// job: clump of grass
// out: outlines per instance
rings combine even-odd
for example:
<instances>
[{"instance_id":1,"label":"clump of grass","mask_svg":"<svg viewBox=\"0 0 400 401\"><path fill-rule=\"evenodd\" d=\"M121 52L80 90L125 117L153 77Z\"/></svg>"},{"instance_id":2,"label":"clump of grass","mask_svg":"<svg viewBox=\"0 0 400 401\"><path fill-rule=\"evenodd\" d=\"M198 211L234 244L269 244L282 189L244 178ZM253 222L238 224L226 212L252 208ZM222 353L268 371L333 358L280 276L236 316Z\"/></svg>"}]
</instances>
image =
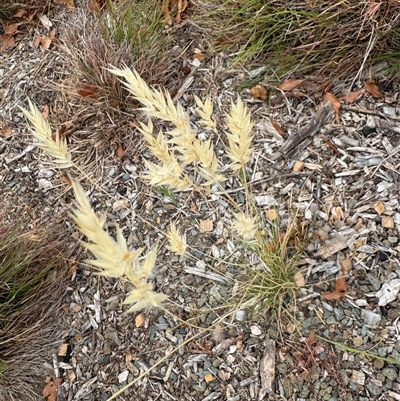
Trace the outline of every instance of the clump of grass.
<instances>
[{"instance_id":1,"label":"clump of grass","mask_svg":"<svg viewBox=\"0 0 400 401\"><path fill-rule=\"evenodd\" d=\"M231 281L239 282L239 290L223 320L239 307L252 307L262 312L272 308L279 310L294 297L297 290L295 257L288 250L291 230L286 231L283 241L276 222L269 225L260 218L261 214L253 202L247 176L246 165L251 161L254 150L252 143L252 132L253 124L249 111L240 98L231 103L226 119L228 129L224 159L230 165L222 175L220 161L215 152L212 139L202 140L193 128L188 115L180 104L175 105L167 92L150 88L137 72L126 67L109 69L111 73L123 78L123 83L136 101L142 104L142 112L150 119L138 127L154 159L144 159L147 170L142 176L155 188L164 188L164 193L175 194L191 188L206 199L206 192L218 190L225 197L231 208L231 222L228 228L235 240L241 261L255 257L259 261L254 266L251 262L236 264L241 270L239 275ZM76 201L72 216L80 231L88 240L81 244L94 255L95 259L85 261L95 268L100 275L129 280L134 287L123 303L133 304L127 312L131 312L150 307L159 307L170 314L162 304L168 298L163 294L155 292L151 280L156 262L158 244L141 258L144 248L129 250L121 230L117 226L115 239L104 229L105 217L98 217L93 211L82 187L77 181L71 178ZM53 136L50 128L34 105L30 103L30 111L21 109L33 126L32 131L44 151L53 158L61 168L74 167L84 176L83 172L72 160L62 141ZM175 221L171 221L167 231L163 232L170 252L192 258L186 236ZM218 133L218 127L213 117L213 106L211 100L195 98L201 123L207 127L210 133ZM224 189L222 184L229 175L237 177L244 185L247 201L245 205L238 204ZM152 117L168 122L172 128L168 131L154 135ZM122 389L111 397L112 400L125 389Z\"/></svg>"},{"instance_id":2,"label":"clump of grass","mask_svg":"<svg viewBox=\"0 0 400 401\"><path fill-rule=\"evenodd\" d=\"M373 3L365 1L338 1L334 3L325 0L292 2L281 0L266 2L262 0L223 0L218 2L205 0L198 4L198 17L202 23L212 25L216 43L237 52L235 62L240 63L260 64L267 63L271 71L280 76L288 72L298 71L302 73L309 71L330 74L337 77L353 75L361 68L365 57L368 62L366 67L380 58L393 59L394 53L398 53L396 41L400 31L400 22L398 18L400 11L399 2L392 0L380 3Z\"/></svg>"},{"instance_id":3,"label":"clump of grass","mask_svg":"<svg viewBox=\"0 0 400 401\"><path fill-rule=\"evenodd\" d=\"M219 162L214 151L211 139L204 141L198 138L190 123L189 117L180 104L175 105L168 93L150 88L137 72L126 67L122 69L112 68L110 72L125 79L124 84L135 99L143 105L142 110L147 116L157 118L172 124L173 128L164 134L161 130L157 136L153 136L153 125L151 119L146 123L141 123L139 129L156 161L144 160L147 170L143 175L151 185L157 188L164 186L167 191L176 192L192 188L203 195L205 186L214 186L222 190L234 210L231 229L237 240L254 253L265 266L268 275L275 277L277 282L269 279L269 284L258 271L246 266L245 270L249 273L244 282L246 293L252 294L252 288L261 294L268 289L268 285L278 286L283 294L293 293L296 285L293 279L293 265L289 266L287 254L279 243L273 253L268 247L275 235L270 231L270 235L264 235L266 228L261 220L253 203L247 182L246 164L250 161L254 150L252 146L252 123L250 114L240 98L233 102L226 116L228 128L226 154L232 174L242 181L247 195L247 204L245 208L237 203L225 192L221 184L227 177L220 172ZM97 258L87 262L99 270L100 274L112 277L126 277L134 286L134 290L130 293L124 303L135 303L128 311L132 312L149 306L160 306L167 296L153 292L150 280L155 263L156 248L143 258L143 263L138 262L142 249L129 251L120 229L116 229L116 242L103 228L104 218L99 219L93 212L80 184L72 180L78 207L72 215L80 231L89 239L88 243L81 243ZM30 103L31 111L22 110L34 126L33 134L42 143L41 147L58 162L60 167L75 166L64 146L63 142L53 137L49 125L42 122L43 118L36 108ZM168 233L164 233L168 239L170 250L179 255L187 253L186 238L172 221ZM218 131L213 116L213 107L210 99L203 101L196 97L196 102L201 121L211 131ZM275 301L281 301L281 295L275 297ZM271 302L275 307L279 302Z\"/></svg>"},{"instance_id":4,"label":"clump of grass","mask_svg":"<svg viewBox=\"0 0 400 401\"><path fill-rule=\"evenodd\" d=\"M163 17L159 2L154 0L147 1L133 0L124 0L117 2L108 1L108 7L102 19L105 34L108 39L119 45L129 45L136 60L153 49L155 43L162 41L161 34L164 27L162 21ZM158 50L162 47L158 45Z\"/></svg>"},{"instance_id":5,"label":"clump of grass","mask_svg":"<svg viewBox=\"0 0 400 401\"><path fill-rule=\"evenodd\" d=\"M160 132L154 137L152 122L142 123L139 129L148 144L148 148L158 162L144 161L149 170L143 174L152 186L163 185L173 191L179 191L191 188L203 194L205 185L212 185L224 193L234 211L230 229L240 244L257 257L260 262L256 269L249 263L242 266L244 272L240 297L262 310L268 307L280 307L285 299L288 303L298 289L295 277L297 271L296 260L301 251L289 252L287 247L290 236L291 227L282 240L275 220L269 230L254 205L247 181L246 165L251 160L254 149L252 145L252 131L253 125L249 111L240 98L233 102L226 116L228 130L227 135L226 157L230 160L230 176L234 175L241 180L247 194L247 204L244 209L228 195L221 184L227 177L221 173L211 140L201 141L193 130L188 117L179 104L175 107L168 93L150 88L137 73L126 67L120 69L112 68L111 72L125 79L125 85L134 98L143 105L141 110L149 117L157 118L172 124L173 128L167 132ZM203 101L197 98L198 113L202 119L201 123L207 126L210 131L218 131L212 116L213 110L210 98ZM167 236L172 251L180 255L185 253L184 240L178 235L180 245L175 244L176 224L171 222L170 232Z\"/></svg>"},{"instance_id":6,"label":"clump of grass","mask_svg":"<svg viewBox=\"0 0 400 401\"><path fill-rule=\"evenodd\" d=\"M47 226L45 235L44 226L33 231L27 231L23 228L22 223L6 225L3 222L0 226L0 400L28 399L38 399L43 378L48 372L43 368L43 363L48 361L51 350L49 343L55 344L53 321L54 316L58 313L57 309L67 276L66 271L62 269L62 254L65 250L65 244L60 243L57 239L57 234L52 227Z\"/></svg>"}]
</instances>

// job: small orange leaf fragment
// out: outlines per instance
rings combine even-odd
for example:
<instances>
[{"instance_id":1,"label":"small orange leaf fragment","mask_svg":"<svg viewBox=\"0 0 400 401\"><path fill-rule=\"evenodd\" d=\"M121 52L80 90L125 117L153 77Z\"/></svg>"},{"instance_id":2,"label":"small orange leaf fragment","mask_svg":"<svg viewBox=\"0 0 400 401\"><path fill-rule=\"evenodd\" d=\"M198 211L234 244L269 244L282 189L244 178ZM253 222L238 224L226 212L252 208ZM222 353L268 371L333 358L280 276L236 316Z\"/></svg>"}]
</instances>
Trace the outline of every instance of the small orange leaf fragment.
<instances>
[{"instance_id":1,"label":"small orange leaf fragment","mask_svg":"<svg viewBox=\"0 0 400 401\"><path fill-rule=\"evenodd\" d=\"M310 347L314 344L316 343L316 338L315 333L314 331L310 331L309 335L306 341L307 346Z\"/></svg>"},{"instance_id":2,"label":"small orange leaf fragment","mask_svg":"<svg viewBox=\"0 0 400 401\"><path fill-rule=\"evenodd\" d=\"M62 174L61 177L62 181L66 183L66 184L70 186L72 185L72 181L69 175L67 174Z\"/></svg>"},{"instance_id":3,"label":"small orange leaf fragment","mask_svg":"<svg viewBox=\"0 0 400 401\"><path fill-rule=\"evenodd\" d=\"M321 293L321 296L326 299L331 300L337 300L341 298L346 292L348 288L346 281L345 272L343 267L342 265L340 276L336 281L335 286L335 290L331 292Z\"/></svg>"},{"instance_id":4,"label":"small orange leaf fragment","mask_svg":"<svg viewBox=\"0 0 400 401\"><path fill-rule=\"evenodd\" d=\"M83 97L95 97L99 89L98 86L94 85L91 85L85 84L81 86L80 85L80 89L78 89L78 94Z\"/></svg>"},{"instance_id":5,"label":"small orange leaf fragment","mask_svg":"<svg viewBox=\"0 0 400 401\"><path fill-rule=\"evenodd\" d=\"M2 129L4 137L6 138L12 135L12 130L10 126L8 125L3 125Z\"/></svg>"},{"instance_id":6,"label":"small orange leaf fragment","mask_svg":"<svg viewBox=\"0 0 400 401\"><path fill-rule=\"evenodd\" d=\"M42 116L45 119L47 119L50 113L50 109L48 105L46 105L43 107Z\"/></svg>"},{"instance_id":7,"label":"small orange leaf fragment","mask_svg":"<svg viewBox=\"0 0 400 401\"><path fill-rule=\"evenodd\" d=\"M14 36L5 34L3 34L0 39L1 39L0 42L1 44L0 51L4 51L15 47L16 46L16 42L15 41Z\"/></svg>"},{"instance_id":8,"label":"small orange leaf fragment","mask_svg":"<svg viewBox=\"0 0 400 401\"><path fill-rule=\"evenodd\" d=\"M88 9L92 12L99 12L101 10L101 6L99 2L95 0L88 3Z\"/></svg>"},{"instance_id":9,"label":"small orange leaf fragment","mask_svg":"<svg viewBox=\"0 0 400 401\"><path fill-rule=\"evenodd\" d=\"M13 16L15 18L21 18L27 14L27 10L25 8L21 8L17 10Z\"/></svg>"},{"instance_id":10,"label":"small orange leaf fragment","mask_svg":"<svg viewBox=\"0 0 400 401\"><path fill-rule=\"evenodd\" d=\"M330 102L332 106L335 113L335 118L338 123L339 121L339 110L341 106L340 102L339 101L336 97L336 96L329 92L328 91L325 95L324 100L326 102Z\"/></svg>"},{"instance_id":11,"label":"small orange leaf fragment","mask_svg":"<svg viewBox=\"0 0 400 401\"><path fill-rule=\"evenodd\" d=\"M339 98L338 100L343 101L350 103L353 103L357 101L364 93L364 91L353 91L355 92L350 92L346 95Z\"/></svg>"},{"instance_id":12,"label":"small orange leaf fragment","mask_svg":"<svg viewBox=\"0 0 400 401\"><path fill-rule=\"evenodd\" d=\"M286 136L286 132L285 131L281 126L281 125L272 120L271 119L271 123L273 126L281 136L285 137Z\"/></svg>"},{"instance_id":13,"label":"small orange leaf fragment","mask_svg":"<svg viewBox=\"0 0 400 401\"><path fill-rule=\"evenodd\" d=\"M43 390L43 397L48 399L46 400L49 401L55 401L57 400L57 396L58 388L62 383L62 379L61 378L57 378L47 383Z\"/></svg>"},{"instance_id":14,"label":"small orange leaf fragment","mask_svg":"<svg viewBox=\"0 0 400 401\"><path fill-rule=\"evenodd\" d=\"M66 6L69 10L74 11L76 10L75 3L74 5L74 0L54 0L55 3L58 4Z\"/></svg>"},{"instance_id":15,"label":"small orange leaf fragment","mask_svg":"<svg viewBox=\"0 0 400 401\"><path fill-rule=\"evenodd\" d=\"M277 87L280 89L284 91L289 91L295 88L301 84L304 80L305 79L288 79L284 81Z\"/></svg>"},{"instance_id":16,"label":"small orange leaf fragment","mask_svg":"<svg viewBox=\"0 0 400 401\"><path fill-rule=\"evenodd\" d=\"M121 161L123 157L125 153L125 151L121 143L118 144L117 152L117 156Z\"/></svg>"},{"instance_id":17,"label":"small orange leaf fragment","mask_svg":"<svg viewBox=\"0 0 400 401\"><path fill-rule=\"evenodd\" d=\"M374 97L379 99L384 97L382 93L379 90L377 86L374 82L370 81L366 81L365 83L365 87L366 91Z\"/></svg>"}]
</instances>

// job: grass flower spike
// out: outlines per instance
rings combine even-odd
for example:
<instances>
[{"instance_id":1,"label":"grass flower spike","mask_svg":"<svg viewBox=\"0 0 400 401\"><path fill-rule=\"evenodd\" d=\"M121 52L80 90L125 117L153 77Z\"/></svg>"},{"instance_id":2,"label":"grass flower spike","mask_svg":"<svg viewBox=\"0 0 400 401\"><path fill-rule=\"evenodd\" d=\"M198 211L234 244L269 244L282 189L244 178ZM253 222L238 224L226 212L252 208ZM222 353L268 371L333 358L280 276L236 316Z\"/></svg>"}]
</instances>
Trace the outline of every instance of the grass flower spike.
<instances>
[{"instance_id":1,"label":"grass flower spike","mask_svg":"<svg viewBox=\"0 0 400 401\"><path fill-rule=\"evenodd\" d=\"M133 252L128 251L125 239L119 227L117 227L117 242L103 229L104 220L100 220L93 211L80 184L72 180L72 184L77 202L77 209L73 211L72 217L78 226L80 232L86 236L91 243L82 243L96 258L96 260L88 260L87 263L101 269L100 275L112 277L120 277L130 271L132 264L135 260L142 253L143 248L137 250Z\"/></svg>"},{"instance_id":2,"label":"grass flower spike","mask_svg":"<svg viewBox=\"0 0 400 401\"><path fill-rule=\"evenodd\" d=\"M235 170L243 168L246 163L250 161L253 150L250 146L253 138L251 134L253 124L250 119L250 114L240 98L238 98L236 106L232 101L230 113L227 115L228 123L228 127L231 132L226 134L229 142L229 148L227 152L228 157L232 160L233 164L231 168Z\"/></svg>"},{"instance_id":3,"label":"grass flower spike","mask_svg":"<svg viewBox=\"0 0 400 401\"><path fill-rule=\"evenodd\" d=\"M143 258L144 260L142 265L137 258L134 260L131 268L126 271L126 275L129 280L135 287L129 294L123 303L124 304L135 304L126 312L129 313L134 312L151 306L155 307L159 307L161 303L167 299L166 295L157 293L153 291L153 284L147 281L151 276L153 272L155 264L157 252L157 245L150 253Z\"/></svg>"},{"instance_id":4,"label":"grass flower spike","mask_svg":"<svg viewBox=\"0 0 400 401\"><path fill-rule=\"evenodd\" d=\"M233 226L235 230L238 234L243 240L249 240L254 239L257 232L257 217L252 217L244 213L234 213L236 221L233 222Z\"/></svg>"},{"instance_id":5,"label":"grass flower spike","mask_svg":"<svg viewBox=\"0 0 400 401\"><path fill-rule=\"evenodd\" d=\"M31 129L32 135L40 142L36 145L54 158L54 160L60 168L67 168L73 165L66 141L60 138L58 130L55 135L55 139L52 138L51 128L47 120L42 115L36 106L28 99L30 111L20 107L23 113L33 126Z\"/></svg>"},{"instance_id":6,"label":"grass flower spike","mask_svg":"<svg viewBox=\"0 0 400 401\"><path fill-rule=\"evenodd\" d=\"M186 252L187 246L186 241L186 237L185 235L181 235L177 228L176 227L175 223L170 223L169 233L167 234L167 238L169 242L170 248L171 251L178 255L182 255Z\"/></svg>"}]
</instances>

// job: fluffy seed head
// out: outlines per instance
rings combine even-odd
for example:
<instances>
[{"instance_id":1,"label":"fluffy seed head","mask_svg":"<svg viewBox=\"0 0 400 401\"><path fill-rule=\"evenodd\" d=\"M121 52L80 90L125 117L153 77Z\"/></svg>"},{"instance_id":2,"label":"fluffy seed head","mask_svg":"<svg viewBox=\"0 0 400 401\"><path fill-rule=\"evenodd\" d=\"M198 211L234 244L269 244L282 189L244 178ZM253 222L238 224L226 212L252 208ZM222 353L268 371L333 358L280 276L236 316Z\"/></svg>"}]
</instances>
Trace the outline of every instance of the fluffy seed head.
<instances>
[{"instance_id":1,"label":"fluffy seed head","mask_svg":"<svg viewBox=\"0 0 400 401\"><path fill-rule=\"evenodd\" d=\"M239 236L244 240L249 240L254 239L257 232L257 217L252 217L244 213L234 213L235 219L233 223L233 227Z\"/></svg>"},{"instance_id":2,"label":"fluffy seed head","mask_svg":"<svg viewBox=\"0 0 400 401\"><path fill-rule=\"evenodd\" d=\"M176 254L179 255L183 255L186 251L187 247L186 238L185 234L181 235L179 231L176 227L175 223L171 223L169 229L169 233L167 234L167 238L169 242L170 250Z\"/></svg>"},{"instance_id":3,"label":"fluffy seed head","mask_svg":"<svg viewBox=\"0 0 400 401\"><path fill-rule=\"evenodd\" d=\"M60 138L58 130L55 135L55 139L52 138L51 128L47 120L42 115L36 106L28 99L29 106L30 110L29 111L21 107L20 108L23 113L33 126L30 130L33 135L38 141L37 145L49 155L54 158L54 162L57 163L59 168L67 168L73 166L70 153L68 149L66 141Z\"/></svg>"}]
</instances>

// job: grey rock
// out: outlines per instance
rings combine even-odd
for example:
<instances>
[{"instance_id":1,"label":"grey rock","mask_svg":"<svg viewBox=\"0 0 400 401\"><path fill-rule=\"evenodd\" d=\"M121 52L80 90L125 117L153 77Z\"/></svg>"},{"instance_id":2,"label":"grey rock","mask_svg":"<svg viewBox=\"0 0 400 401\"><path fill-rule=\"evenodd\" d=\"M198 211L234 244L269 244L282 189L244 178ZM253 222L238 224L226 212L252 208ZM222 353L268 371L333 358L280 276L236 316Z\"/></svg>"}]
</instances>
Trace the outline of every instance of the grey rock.
<instances>
[{"instance_id":1,"label":"grey rock","mask_svg":"<svg viewBox=\"0 0 400 401\"><path fill-rule=\"evenodd\" d=\"M374 326L378 325L381 320L381 315L372 311L363 309L362 311L361 309L361 318L363 319L365 324L369 326Z\"/></svg>"}]
</instances>

